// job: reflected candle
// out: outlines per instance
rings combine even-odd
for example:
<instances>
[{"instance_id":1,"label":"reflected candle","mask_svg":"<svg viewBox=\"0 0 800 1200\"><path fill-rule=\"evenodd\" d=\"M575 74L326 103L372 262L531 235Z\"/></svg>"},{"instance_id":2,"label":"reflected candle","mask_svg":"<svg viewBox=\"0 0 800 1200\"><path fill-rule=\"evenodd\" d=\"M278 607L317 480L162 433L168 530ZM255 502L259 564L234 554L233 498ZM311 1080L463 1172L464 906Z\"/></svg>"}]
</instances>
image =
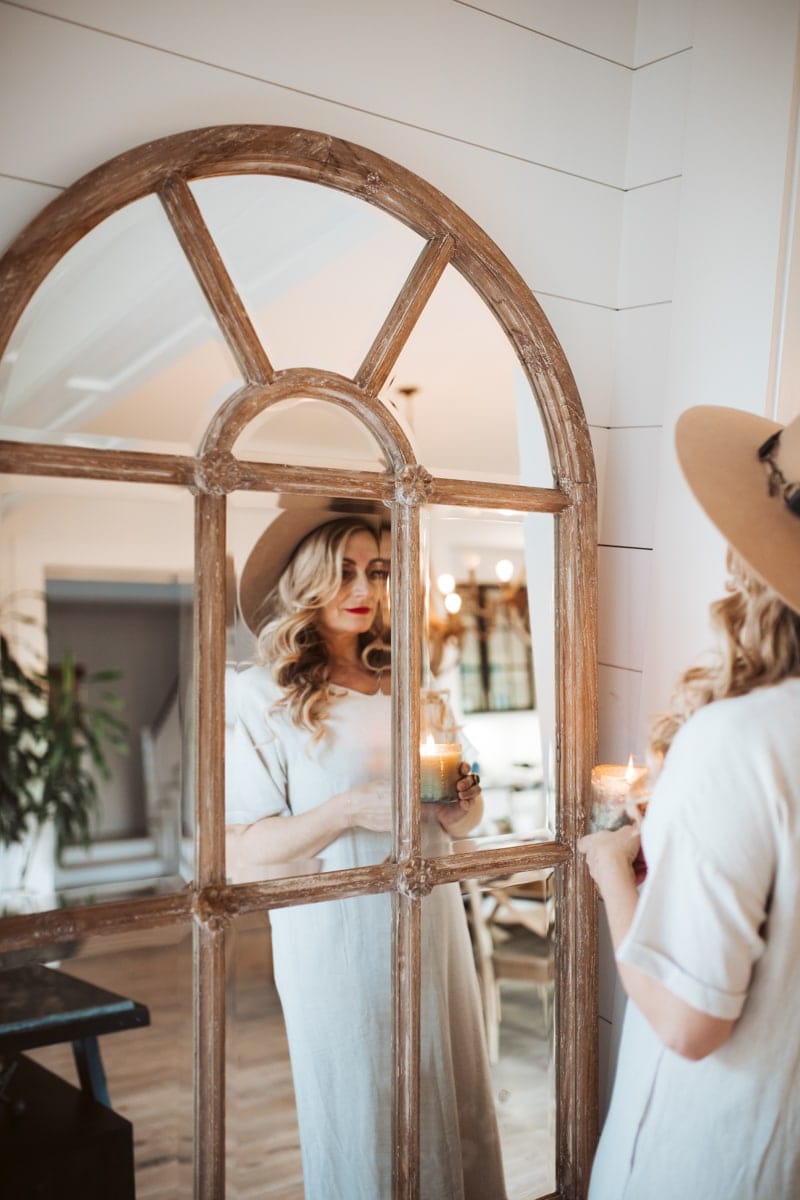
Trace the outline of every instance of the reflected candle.
<instances>
[{"instance_id":1,"label":"reflected candle","mask_svg":"<svg viewBox=\"0 0 800 1200\"><path fill-rule=\"evenodd\" d=\"M420 747L420 797L422 803L454 803L458 801L457 783L462 752L460 743L436 743L431 734Z\"/></svg>"},{"instance_id":2,"label":"reflected candle","mask_svg":"<svg viewBox=\"0 0 800 1200\"><path fill-rule=\"evenodd\" d=\"M632 793L647 775L647 767L635 767L632 754L626 766L618 764L601 764L594 767L591 775L592 803L589 826L592 833L602 829L614 830L632 821L627 808Z\"/></svg>"}]
</instances>

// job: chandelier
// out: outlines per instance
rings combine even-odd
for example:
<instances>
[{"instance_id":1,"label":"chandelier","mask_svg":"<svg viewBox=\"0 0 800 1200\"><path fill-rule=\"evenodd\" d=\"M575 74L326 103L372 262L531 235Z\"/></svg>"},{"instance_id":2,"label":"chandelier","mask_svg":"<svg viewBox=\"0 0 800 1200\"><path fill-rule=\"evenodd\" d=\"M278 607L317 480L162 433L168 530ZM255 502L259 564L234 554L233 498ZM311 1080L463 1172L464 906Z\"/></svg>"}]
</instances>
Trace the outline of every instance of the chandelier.
<instances>
[{"instance_id":1,"label":"chandelier","mask_svg":"<svg viewBox=\"0 0 800 1200\"><path fill-rule=\"evenodd\" d=\"M437 575L435 587L429 585L428 639L431 672L435 675L461 661L468 640L473 639L478 656L483 660L488 658L489 645L495 635L507 630L529 650L531 646L531 636L527 592L522 571L515 577L515 568L511 559L501 558L495 564L494 570L497 582L485 583L479 582L474 568L468 568L466 581L458 582L451 573Z\"/></svg>"}]
</instances>

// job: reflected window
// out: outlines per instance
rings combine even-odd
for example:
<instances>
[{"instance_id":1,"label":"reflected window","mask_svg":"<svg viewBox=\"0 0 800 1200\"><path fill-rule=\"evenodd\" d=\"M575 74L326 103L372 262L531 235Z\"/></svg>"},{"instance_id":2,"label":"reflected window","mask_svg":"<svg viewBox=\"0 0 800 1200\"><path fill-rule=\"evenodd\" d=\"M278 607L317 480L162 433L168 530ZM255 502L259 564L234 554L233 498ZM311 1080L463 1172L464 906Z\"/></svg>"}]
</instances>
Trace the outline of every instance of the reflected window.
<instances>
[{"instance_id":1,"label":"reflected window","mask_svg":"<svg viewBox=\"0 0 800 1200\"><path fill-rule=\"evenodd\" d=\"M271 362L278 369L313 365L350 377L354 376L423 245L419 236L381 210L363 200L303 181L277 177L232 176L194 181L191 186L205 220Z\"/></svg>"},{"instance_id":2,"label":"reflected window","mask_svg":"<svg viewBox=\"0 0 800 1200\"><path fill-rule=\"evenodd\" d=\"M0 436L108 449L125 447L193 454L214 412L243 380L157 198L150 195L118 211L84 236L64 257L38 289L16 327L0 364Z\"/></svg>"},{"instance_id":3,"label":"reflected window","mask_svg":"<svg viewBox=\"0 0 800 1200\"><path fill-rule=\"evenodd\" d=\"M472 580L456 585L455 594L464 599L460 610L462 627L459 669L463 710L465 714L477 712L497 712L535 708L535 700L527 600L527 589L522 585L507 589L493 584L480 584Z\"/></svg>"}]
</instances>

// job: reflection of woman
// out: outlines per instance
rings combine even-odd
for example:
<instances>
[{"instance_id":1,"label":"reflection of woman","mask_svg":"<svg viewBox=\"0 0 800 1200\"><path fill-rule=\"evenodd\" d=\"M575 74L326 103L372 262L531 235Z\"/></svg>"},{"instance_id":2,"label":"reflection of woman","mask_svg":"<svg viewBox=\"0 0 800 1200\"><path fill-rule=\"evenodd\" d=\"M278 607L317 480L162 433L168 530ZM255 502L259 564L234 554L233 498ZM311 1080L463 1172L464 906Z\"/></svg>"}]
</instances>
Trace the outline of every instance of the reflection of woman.
<instances>
[{"instance_id":1,"label":"reflection of woman","mask_svg":"<svg viewBox=\"0 0 800 1200\"><path fill-rule=\"evenodd\" d=\"M236 681L237 718L227 761L228 863L232 879L289 874L321 866L328 871L383 861L391 851L390 736L391 705L384 647L379 643L381 598L386 594L387 566L371 521L303 509L280 514L258 542L243 572L239 597L245 619L258 635L260 664L239 674ZM300 1128L306 1196L311 1200L377 1200L391 1195L392 1006L391 1001L391 898L384 894L284 908L271 913L275 976L286 1021ZM458 885L439 886L422 903L421 1195L427 1200L494 1200L505 1195L471 947ZM477 781L463 763L458 803L440 807L422 823L426 854L447 852L449 831L466 832L480 818L481 798Z\"/></svg>"},{"instance_id":2,"label":"reflection of woman","mask_svg":"<svg viewBox=\"0 0 800 1200\"><path fill-rule=\"evenodd\" d=\"M711 607L724 641L718 664L690 669L681 679L674 712L655 727L652 750L666 759L641 829L647 876L638 896L632 866L640 838L632 827L592 834L579 843L603 897L623 986L629 997L611 1106L593 1169L591 1200L684 1200L698 1196L732 1200L786 1200L800 1195L800 1030L793 1010L800 983L800 418L784 430L765 419L730 409L700 408L685 413L678 427L678 447L684 471L697 497L730 543L728 596Z\"/></svg>"}]
</instances>

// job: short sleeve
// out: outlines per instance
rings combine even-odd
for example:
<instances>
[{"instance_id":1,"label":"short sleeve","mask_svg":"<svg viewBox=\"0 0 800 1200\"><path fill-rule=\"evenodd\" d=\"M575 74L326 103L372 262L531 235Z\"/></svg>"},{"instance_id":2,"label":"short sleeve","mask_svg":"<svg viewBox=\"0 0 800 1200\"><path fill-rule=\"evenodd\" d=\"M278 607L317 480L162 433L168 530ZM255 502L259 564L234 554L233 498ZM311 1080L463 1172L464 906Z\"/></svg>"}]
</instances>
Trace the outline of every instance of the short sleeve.
<instances>
[{"instance_id":1,"label":"short sleeve","mask_svg":"<svg viewBox=\"0 0 800 1200\"><path fill-rule=\"evenodd\" d=\"M251 824L263 817L289 813L286 749L284 739L279 736L270 712L272 697L262 668L253 667L231 678L228 691L231 720L227 728L225 773L226 824Z\"/></svg>"},{"instance_id":2,"label":"short sleeve","mask_svg":"<svg viewBox=\"0 0 800 1200\"><path fill-rule=\"evenodd\" d=\"M630 930L617 950L618 961L641 969L691 1006L720 1019L737 1019L746 999L754 965L764 951L762 932L775 866L774 844L763 789L763 773L753 761L747 738L739 738L726 713L710 712L713 707L689 721L673 743L643 826L643 848L649 868Z\"/></svg>"}]
</instances>

